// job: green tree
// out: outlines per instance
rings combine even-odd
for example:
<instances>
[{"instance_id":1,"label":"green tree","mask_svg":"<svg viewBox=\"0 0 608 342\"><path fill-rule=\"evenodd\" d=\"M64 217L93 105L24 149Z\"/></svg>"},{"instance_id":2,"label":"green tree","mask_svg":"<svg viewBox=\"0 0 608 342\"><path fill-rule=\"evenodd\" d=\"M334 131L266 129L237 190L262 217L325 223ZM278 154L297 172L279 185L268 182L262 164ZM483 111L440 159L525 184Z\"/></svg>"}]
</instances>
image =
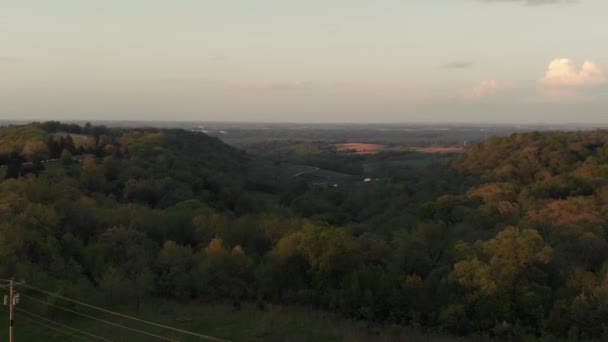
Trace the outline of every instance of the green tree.
<instances>
[{"instance_id":1,"label":"green tree","mask_svg":"<svg viewBox=\"0 0 608 342\"><path fill-rule=\"evenodd\" d=\"M73 162L73 158L72 154L69 150L65 149L63 149L60 156L60 160L62 164L62 165L67 166L71 165Z\"/></svg>"},{"instance_id":2,"label":"green tree","mask_svg":"<svg viewBox=\"0 0 608 342\"><path fill-rule=\"evenodd\" d=\"M523 272L525 268L536 263L545 264L551 262L553 249L545 243L538 231L529 229L522 230L510 227L498 233L494 238L484 242L479 241L473 247L462 244L459 247L465 258L454 265L454 274L456 278L462 285L480 289L489 292L495 292L499 286L511 285L519 275Z\"/></svg>"}]
</instances>

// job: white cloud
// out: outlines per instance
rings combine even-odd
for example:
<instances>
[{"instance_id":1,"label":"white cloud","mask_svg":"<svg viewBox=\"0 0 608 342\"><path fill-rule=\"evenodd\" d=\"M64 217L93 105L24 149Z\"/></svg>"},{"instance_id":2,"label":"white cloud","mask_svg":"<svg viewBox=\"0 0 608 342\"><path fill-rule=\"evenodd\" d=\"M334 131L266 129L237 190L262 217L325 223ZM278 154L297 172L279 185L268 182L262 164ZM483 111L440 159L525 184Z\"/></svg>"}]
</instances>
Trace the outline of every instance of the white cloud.
<instances>
[{"instance_id":1,"label":"white cloud","mask_svg":"<svg viewBox=\"0 0 608 342\"><path fill-rule=\"evenodd\" d=\"M554 59L548 66L544 76L539 82L545 95L553 97L563 97L568 98L577 97L583 89L603 84L608 82L608 80L603 70L593 62L588 61L584 62L580 68L571 60L567 58L561 58L559 59Z\"/></svg>"},{"instance_id":2,"label":"white cloud","mask_svg":"<svg viewBox=\"0 0 608 342\"><path fill-rule=\"evenodd\" d=\"M464 99L469 100L476 100L480 99L484 97L493 96L497 94L501 90L506 88L506 85L502 83L495 80L486 80L476 85L464 90L461 95Z\"/></svg>"}]
</instances>

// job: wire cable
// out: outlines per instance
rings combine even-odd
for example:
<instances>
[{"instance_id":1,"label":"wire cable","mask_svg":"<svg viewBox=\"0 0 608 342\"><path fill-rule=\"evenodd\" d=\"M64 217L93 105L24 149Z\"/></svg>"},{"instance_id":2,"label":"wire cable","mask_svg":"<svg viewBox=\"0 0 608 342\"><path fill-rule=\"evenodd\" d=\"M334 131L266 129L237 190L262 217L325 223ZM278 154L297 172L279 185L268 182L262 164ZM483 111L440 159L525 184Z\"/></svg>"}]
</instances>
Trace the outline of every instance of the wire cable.
<instances>
[{"instance_id":1,"label":"wire cable","mask_svg":"<svg viewBox=\"0 0 608 342\"><path fill-rule=\"evenodd\" d=\"M64 328L75 331L88 336L91 337L104 341L108 342L112 342L112 341L103 337L80 330L66 325L55 321L44 317L30 312L29 311L17 308L14 308L14 310L27 314L31 316L63 327Z\"/></svg>"},{"instance_id":2,"label":"wire cable","mask_svg":"<svg viewBox=\"0 0 608 342\"><path fill-rule=\"evenodd\" d=\"M48 329L54 330L69 336L88 342L96 342L93 340L91 340L82 336L74 334L70 332L57 328L45 323L40 322L26 316L16 313L14 313L15 316L35 324L39 325ZM9 311L3 308L4 309L1 310L7 313Z\"/></svg>"},{"instance_id":3,"label":"wire cable","mask_svg":"<svg viewBox=\"0 0 608 342\"><path fill-rule=\"evenodd\" d=\"M103 323L111 325L142 334L160 339L175 342L179 342L179 341L159 335L123 325L113 322L96 317L92 316L57 305L35 298L31 296L20 293L21 296L25 297L49 306L68 312L87 318L99 321Z\"/></svg>"},{"instance_id":4,"label":"wire cable","mask_svg":"<svg viewBox=\"0 0 608 342\"><path fill-rule=\"evenodd\" d=\"M119 313L89 304L72 299L59 295L50 292L33 286L22 282L19 282L15 285L20 286L54 297L83 306L104 312L110 314L129 319L141 322L147 324L188 335L197 337L211 341L220 342L230 342L230 341L215 337L207 335L197 333L177 328L172 327L149 321L141 319L131 316Z\"/></svg>"},{"instance_id":5,"label":"wire cable","mask_svg":"<svg viewBox=\"0 0 608 342\"><path fill-rule=\"evenodd\" d=\"M15 316L30 322L52 330L57 331L59 332L86 342L96 342L93 340L91 340L82 336L74 334L69 332L52 326L45 323L40 322L27 317L19 314L15 314Z\"/></svg>"}]
</instances>

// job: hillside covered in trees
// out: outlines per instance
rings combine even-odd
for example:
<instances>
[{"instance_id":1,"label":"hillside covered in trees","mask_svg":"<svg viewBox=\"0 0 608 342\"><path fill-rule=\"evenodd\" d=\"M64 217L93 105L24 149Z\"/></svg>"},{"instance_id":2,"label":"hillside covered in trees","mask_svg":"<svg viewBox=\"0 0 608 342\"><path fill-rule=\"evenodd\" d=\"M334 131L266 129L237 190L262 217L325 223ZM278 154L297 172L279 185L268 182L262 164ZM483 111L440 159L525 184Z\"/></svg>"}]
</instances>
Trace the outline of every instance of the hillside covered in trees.
<instances>
[{"instance_id":1,"label":"hillside covered in trees","mask_svg":"<svg viewBox=\"0 0 608 342\"><path fill-rule=\"evenodd\" d=\"M255 302L262 311L267 304L304 307L337 313L351 319L416 327L463 336L575 339L606 338L608 314L608 131L518 133L509 137L489 139L472 147L449 163L410 163L423 157L412 153L347 156L328 153L305 157L309 165L329 168L339 160L330 185L286 175L294 164L247 154L203 134L180 130L128 129L69 125L51 122L0 128L0 159L5 180L0 183L0 274L42 285L68 297L98 301L106 306L129 304L136 307L158 298L201 303L230 302L237 310L242 303ZM383 176L372 182L352 181L380 169ZM333 185L333 179L344 180L339 187Z\"/></svg>"}]
</instances>

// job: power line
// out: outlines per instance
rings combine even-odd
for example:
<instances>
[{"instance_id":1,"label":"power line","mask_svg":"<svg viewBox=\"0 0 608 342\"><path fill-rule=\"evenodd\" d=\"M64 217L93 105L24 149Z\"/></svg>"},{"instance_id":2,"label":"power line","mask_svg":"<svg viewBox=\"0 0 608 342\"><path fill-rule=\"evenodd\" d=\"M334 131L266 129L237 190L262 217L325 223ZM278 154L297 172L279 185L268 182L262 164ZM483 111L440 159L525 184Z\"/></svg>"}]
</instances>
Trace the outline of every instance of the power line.
<instances>
[{"instance_id":1,"label":"power line","mask_svg":"<svg viewBox=\"0 0 608 342\"><path fill-rule=\"evenodd\" d=\"M111 325L115 326L138 333L164 340L169 341L175 342L179 342L179 341L159 335L151 333L141 330L133 328L116 323L96 317L92 316L76 311L60 306L35 298L31 296L22 294L22 296L44 304L68 312L87 318L95 320Z\"/></svg>"},{"instance_id":2,"label":"power line","mask_svg":"<svg viewBox=\"0 0 608 342\"><path fill-rule=\"evenodd\" d=\"M94 342L94 341L84 337L74 334L58 328L52 326L45 323L40 322L19 314L16 314L16 316L22 319L24 319L32 323L39 325L48 329L54 330L59 332L86 342Z\"/></svg>"},{"instance_id":3,"label":"power line","mask_svg":"<svg viewBox=\"0 0 608 342\"><path fill-rule=\"evenodd\" d=\"M46 321L50 323L55 324L64 328L75 331L88 336L91 337L104 341L108 342L112 342L112 341L103 337L80 330L61 323L55 321L44 317L19 308L14 309L18 311L29 315L36 318ZM23 317L25 316L21 315L19 316Z\"/></svg>"},{"instance_id":4,"label":"power line","mask_svg":"<svg viewBox=\"0 0 608 342\"><path fill-rule=\"evenodd\" d=\"M40 322L26 316L19 314L15 314L15 316L19 317L25 320L35 324L39 325L48 329L54 330L73 337L87 342L96 342L94 341L86 338L58 328L45 323ZM7 313L9 312L5 309L3 309L1 310Z\"/></svg>"},{"instance_id":5,"label":"power line","mask_svg":"<svg viewBox=\"0 0 608 342\"><path fill-rule=\"evenodd\" d=\"M215 337L207 335L197 333L177 328L172 327L149 321L141 319L131 316L119 313L89 304L72 299L59 295L44 290L22 282L16 284L19 286L22 286L41 293L83 306L121 317L141 322L147 324L188 335L197 337L211 341L220 342L230 342L230 341Z\"/></svg>"},{"instance_id":6,"label":"power line","mask_svg":"<svg viewBox=\"0 0 608 342\"><path fill-rule=\"evenodd\" d=\"M57 298L76 304L121 317L170 330L184 334L197 337L211 341L220 342L230 342L230 341L215 337L168 326L134 317L109 310L69 298L59 295L50 292L22 282L18 282L16 285L25 287L32 290ZM29 298L60 309L66 311L85 317L123 328L129 330L166 340L171 341L176 341L140 330L121 325L116 323L91 316L46 302L30 296L26 296ZM4 279L0 279L0 281L9 281Z\"/></svg>"}]
</instances>

